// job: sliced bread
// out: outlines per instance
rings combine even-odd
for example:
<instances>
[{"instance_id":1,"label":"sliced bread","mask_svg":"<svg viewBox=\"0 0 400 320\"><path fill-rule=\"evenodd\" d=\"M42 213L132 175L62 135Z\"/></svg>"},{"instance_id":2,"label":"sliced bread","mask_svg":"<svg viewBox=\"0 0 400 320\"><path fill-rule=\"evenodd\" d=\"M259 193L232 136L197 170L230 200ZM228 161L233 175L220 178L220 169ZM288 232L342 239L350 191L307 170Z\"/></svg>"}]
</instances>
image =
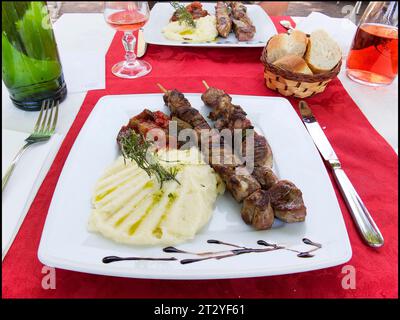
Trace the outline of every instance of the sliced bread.
<instances>
[{"instance_id":1,"label":"sliced bread","mask_svg":"<svg viewBox=\"0 0 400 320\"><path fill-rule=\"evenodd\" d=\"M288 55L286 56L281 58L274 62L273 64L283 69L296 73L300 73L310 75L314 74L313 73L311 69L310 69L304 59L296 55Z\"/></svg>"},{"instance_id":2,"label":"sliced bread","mask_svg":"<svg viewBox=\"0 0 400 320\"><path fill-rule=\"evenodd\" d=\"M328 33L323 30L317 30L312 32L310 36L309 43L305 57L306 62L314 73L321 73L326 72L331 70L338 64L342 57L341 49L337 43L330 37Z\"/></svg>"},{"instance_id":3,"label":"sliced bread","mask_svg":"<svg viewBox=\"0 0 400 320\"><path fill-rule=\"evenodd\" d=\"M267 50L267 58L268 62L273 63L279 59L285 56L290 55L296 55L302 58L306 52L308 40L306 34L298 30L294 30L289 34L283 33L276 35L270 39L268 43Z\"/></svg>"}]
</instances>

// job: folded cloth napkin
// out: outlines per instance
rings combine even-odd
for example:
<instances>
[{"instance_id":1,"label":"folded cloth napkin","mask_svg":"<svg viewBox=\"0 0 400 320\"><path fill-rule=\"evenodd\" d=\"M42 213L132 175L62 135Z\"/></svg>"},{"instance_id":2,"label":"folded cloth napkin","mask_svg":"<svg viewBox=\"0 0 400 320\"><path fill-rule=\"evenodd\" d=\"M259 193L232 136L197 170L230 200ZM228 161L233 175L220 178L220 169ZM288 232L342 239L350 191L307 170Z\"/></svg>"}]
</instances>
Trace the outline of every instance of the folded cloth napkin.
<instances>
[{"instance_id":1,"label":"folded cloth napkin","mask_svg":"<svg viewBox=\"0 0 400 320\"><path fill-rule=\"evenodd\" d=\"M110 27L101 32L95 32L99 23L105 23L104 18L102 14L68 14L60 17L54 25L54 31L56 38L64 75L69 93L84 92L90 90L101 89L105 89L105 55L113 38L115 31ZM77 28L76 25L82 25L82 20L85 20L85 29ZM93 38L93 34L98 35ZM123 55L120 60L123 60Z\"/></svg>"},{"instance_id":2,"label":"folded cloth napkin","mask_svg":"<svg viewBox=\"0 0 400 320\"><path fill-rule=\"evenodd\" d=\"M346 18L333 18L317 12L313 12L307 17L299 21L296 25L296 29L300 30L306 33L310 33L318 29L323 29L338 43L341 48L343 56L347 56L351 47L353 39L357 29L357 26L350 20Z\"/></svg>"},{"instance_id":3,"label":"folded cloth napkin","mask_svg":"<svg viewBox=\"0 0 400 320\"><path fill-rule=\"evenodd\" d=\"M61 143L61 135L55 134L48 142L33 146L25 152L23 156L18 163L2 195L2 258L3 260L18 231L48 169ZM2 129L2 174L3 176L20 148L25 144L24 140L28 137L29 133L14 131L12 130Z\"/></svg>"}]
</instances>

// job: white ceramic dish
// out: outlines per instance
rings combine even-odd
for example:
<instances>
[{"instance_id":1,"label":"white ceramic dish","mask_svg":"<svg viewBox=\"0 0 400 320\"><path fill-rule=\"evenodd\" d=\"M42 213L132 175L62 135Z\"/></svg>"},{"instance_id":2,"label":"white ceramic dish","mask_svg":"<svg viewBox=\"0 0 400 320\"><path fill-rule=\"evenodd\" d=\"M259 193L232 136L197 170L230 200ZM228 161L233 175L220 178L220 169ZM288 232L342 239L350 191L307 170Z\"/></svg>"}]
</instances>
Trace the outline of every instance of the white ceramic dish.
<instances>
[{"instance_id":1,"label":"white ceramic dish","mask_svg":"<svg viewBox=\"0 0 400 320\"><path fill-rule=\"evenodd\" d=\"M226 39L219 36L215 42L205 43L195 43L175 41L170 40L164 37L162 30L169 22L170 19L174 12L173 7L168 3L157 2L151 11L150 18L144 29L144 37L146 42L151 44L173 46L207 47L264 47L269 38L277 33L276 29L272 21L262 8L257 5L247 5L248 10L248 14L256 28L256 33L253 39L249 41L238 41L234 34L232 32ZM213 15L215 15L215 3L209 3L203 2L203 8ZM186 5L189 3L182 3Z\"/></svg>"},{"instance_id":2,"label":"white ceramic dish","mask_svg":"<svg viewBox=\"0 0 400 320\"><path fill-rule=\"evenodd\" d=\"M38 255L41 262L49 266L82 272L124 277L168 279L205 279L265 276L301 272L330 267L347 262L351 257L351 248L342 215L329 177L321 159L308 133L287 99L273 97L233 96L234 103L242 105L257 127L261 129L271 145L274 155L274 168L280 178L292 180L302 191L308 214L305 222L292 224L276 222L272 230L256 231L244 224L240 216L240 208L228 192L217 201L214 214L210 222L193 241L177 246L181 249L192 251L215 251L233 248L207 243L207 239L215 239L258 249L257 240L263 240L301 250L310 248L302 243L302 238L306 237L323 245L313 258L298 258L295 253L281 250L265 253L252 253L221 260L210 260L184 265L176 261L127 261L105 264L101 260L106 256L176 257L180 259L194 258L188 255L164 253L161 247L133 247L117 244L99 235L87 232L87 223L91 208L91 194L96 181L102 174L105 168L115 160L118 154L116 136L121 126L127 123L129 119L146 108L168 112L159 93L145 95L107 96L100 100L86 122L72 148L58 182L48 214L41 240ZM185 94L193 106L198 108L206 116L209 111L201 101L200 94Z\"/></svg>"}]
</instances>

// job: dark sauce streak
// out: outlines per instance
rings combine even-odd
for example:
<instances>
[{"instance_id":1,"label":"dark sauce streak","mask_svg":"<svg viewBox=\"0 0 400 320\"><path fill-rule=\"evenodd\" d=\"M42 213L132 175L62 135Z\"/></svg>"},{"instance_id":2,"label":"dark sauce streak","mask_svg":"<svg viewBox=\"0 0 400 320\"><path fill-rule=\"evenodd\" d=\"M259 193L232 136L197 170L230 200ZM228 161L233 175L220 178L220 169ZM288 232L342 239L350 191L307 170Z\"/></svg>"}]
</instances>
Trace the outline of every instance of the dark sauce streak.
<instances>
[{"instance_id":1,"label":"dark sauce streak","mask_svg":"<svg viewBox=\"0 0 400 320\"><path fill-rule=\"evenodd\" d=\"M314 246L318 248L322 248L322 245L318 243L312 241L306 238L303 238L302 240L305 244Z\"/></svg>"},{"instance_id":2,"label":"dark sauce streak","mask_svg":"<svg viewBox=\"0 0 400 320\"><path fill-rule=\"evenodd\" d=\"M163 248L163 251L167 253L189 253L189 252L178 249L174 247L170 246L171 247L167 247Z\"/></svg>"},{"instance_id":3,"label":"dark sauce streak","mask_svg":"<svg viewBox=\"0 0 400 320\"><path fill-rule=\"evenodd\" d=\"M286 248L282 248L285 249L285 250L297 253L297 257L302 258L309 258L314 257L314 255L310 253L314 251L315 251L323 247L322 246L322 245L318 243L312 241L306 238L303 238L302 241L305 244L313 246L314 248L307 251L302 252L297 250ZM277 245L268 243L267 242L263 240L259 240L258 242L257 240L257 244L265 246L274 247L278 246Z\"/></svg>"},{"instance_id":4,"label":"dark sauce streak","mask_svg":"<svg viewBox=\"0 0 400 320\"><path fill-rule=\"evenodd\" d=\"M284 249L284 247L280 247L278 246L273 248L259 249L246 248L233 250L227 252L231 252L229 254L219 255L215 255L203 258L195 259L185 259L180 261L181 264L188 264L202 261L207 260L214 259L219 260L243 254L252 253L259 253L264 252L273 251L281 249Z\"/></svg>"},{"instance_id":5,"label":"dark sauce streak","mask_svg":"<svg viewBox=\"0 0 400 320\"><path fill-rule=\"evenodd\" d=\"M228 243L217 240L207 240L207 243L214 244L219 244L235 247L237 248L246 249L246 247L240 246L233 244Z\"/></svg>"},{"instance_id":6,"label":"dark sauce streak","mask_svg":"<svg viewBox=\"0 0 400 320\"><path fill-rule=\"evenodd\" d=\"M224 245L234 247L239 249L211 252L206 252L196 253L182 250L171 246L163 248L164 253L173 253L188 254L198 256L207 256L202 258L192 259L186 259L180 260L180 264L188 264L212 259L219 260L244 254L251 253L260 253L279 250L284 250L297 253L297 257L302 258L310 258L315 256L310 253L322 248L321 244L315 242L303 237L302 242L307 245L313 246L314 248L307 251L299 251L275 244L269 243L263 240L258 240L256 244L264 246L267 248L249 248L212 239L208 240L207 243ZM102 261L106 264L119 261L137 260L156 261L177 261L178 259L174 257L168 258L157 258L135 257L127 257L107 256Z\"/></svg>"},{"instance_id":7,"label":"dark sauce streak","mask_svg":"<svg viewBox=\"0 0 400 320\"><path fill-rule=\"evenodd\" d=\"M106 264L107 264L120 261L174 261L178 260L178 259L174 257L168 258L156 258L136 257L121 257L113 256L109 256L104 258L103 258L102 262Z\"/></svg>"}]
</instances>

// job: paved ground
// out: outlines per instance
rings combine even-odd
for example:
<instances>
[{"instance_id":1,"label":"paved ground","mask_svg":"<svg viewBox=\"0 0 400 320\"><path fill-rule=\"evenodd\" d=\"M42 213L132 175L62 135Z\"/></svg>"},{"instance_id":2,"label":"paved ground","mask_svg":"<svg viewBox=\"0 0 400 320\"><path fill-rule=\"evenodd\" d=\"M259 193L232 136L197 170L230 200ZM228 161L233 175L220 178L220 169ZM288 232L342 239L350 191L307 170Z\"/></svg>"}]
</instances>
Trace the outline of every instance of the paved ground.
<instances>
[{"instance_id":1,"label":"paved ground","mask_svg":"<svg viewBox=\"0 0 400 320\"><path fill-rule=\"evenodd\" d=\"M344 17L349 15L351 9L355 7L356 1L316 1L306 2L295 1L290 2L289 7L286 13L287 15L296 16L306 16L313 12L320 12L333 17ZM58 16L64 13L97 13L103 11L103 2L91 1L92 2L70 1L68 2L58 2L60 8L59 11ZM367 1L363 1L360 12L356 17L357 23L368 3ZM48 2L51 9L55 2Z\"/></svg>"}]
</instances>

